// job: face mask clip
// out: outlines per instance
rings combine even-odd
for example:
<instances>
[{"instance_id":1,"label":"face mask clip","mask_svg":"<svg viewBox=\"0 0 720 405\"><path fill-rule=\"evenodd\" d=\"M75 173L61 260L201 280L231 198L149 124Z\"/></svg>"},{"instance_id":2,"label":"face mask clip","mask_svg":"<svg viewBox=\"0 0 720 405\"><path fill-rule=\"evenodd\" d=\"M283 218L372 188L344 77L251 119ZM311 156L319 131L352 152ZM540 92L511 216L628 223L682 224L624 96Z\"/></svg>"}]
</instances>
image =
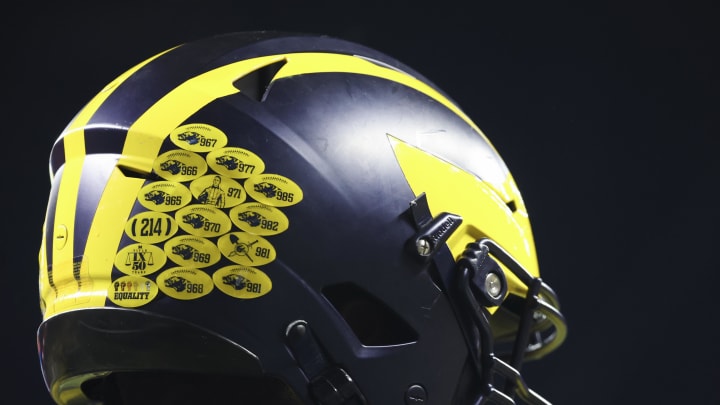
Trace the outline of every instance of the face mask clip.
<instances>
[{"instance_id":1,"label":"face mask clip","mask_svg":"<svg viewBox=\"0 0 720 405\"><path fill-rule=\"evenodd\" d=\"M527 404L538 405L550 405L545 399L527 387L519 371L523 362L529 359L537 358L551 351L564 340L566 332L565 320L559 312L557 298L552 290L539 278L533 276L491 239L482 239L468 245L458 262L454 289L451 294L456 302L464 333L475 369L481 380L481 394L473 403L478 405L488 403L507 405L514 405L516 395ZM500 305L507 289L504 273L498 265L498 261L504 265L528 287L524 308L520 319L510 363L503 361L494 354L494 343L489 320L488 304ZM495 387L494 380L499 375L505 382L504 388L500 391ZM552 329L552 334L543 338L542 333ZM505 286L505 290L497 283L501 281ZM529 344L533 337L533 345ZM499 276L498 271L504 276Z\"/></svg>"}]
</instances>

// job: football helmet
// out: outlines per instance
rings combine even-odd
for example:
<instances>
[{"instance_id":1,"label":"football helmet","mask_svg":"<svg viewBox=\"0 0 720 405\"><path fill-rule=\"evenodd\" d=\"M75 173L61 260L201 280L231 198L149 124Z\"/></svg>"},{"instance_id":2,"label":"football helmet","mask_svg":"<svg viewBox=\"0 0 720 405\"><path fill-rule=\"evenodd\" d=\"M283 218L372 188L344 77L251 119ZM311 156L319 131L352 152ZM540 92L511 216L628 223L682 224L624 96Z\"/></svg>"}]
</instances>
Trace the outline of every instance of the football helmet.
<instances>
[{"instance_id":1,"label":"football helmet","mask_svg":"<svg viewBox=\"0 0 720 405\"><path fill-rule=\"evenodd\" d=\"M195 40L155 55L114 79L83 107L54 142L49 161L51 185L39 256L39 295L43 319L36 336L41 367L51 397L60 404L416 404L548 403L520 376L522 362L541 358L560 346L567 332L554 291L541 279L527 210L512 175L488 138L449 96L418 72L382 52L343 39L304 33L242 32Z\"/></svg>"}]
</instances>

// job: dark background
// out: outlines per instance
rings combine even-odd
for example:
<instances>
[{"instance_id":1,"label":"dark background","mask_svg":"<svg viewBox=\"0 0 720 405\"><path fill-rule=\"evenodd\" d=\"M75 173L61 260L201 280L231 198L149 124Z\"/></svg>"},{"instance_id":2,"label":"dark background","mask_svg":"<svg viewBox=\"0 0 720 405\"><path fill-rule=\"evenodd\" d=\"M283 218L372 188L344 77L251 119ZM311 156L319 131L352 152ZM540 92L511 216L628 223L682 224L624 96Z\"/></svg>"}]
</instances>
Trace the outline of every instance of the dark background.
<instances>
[{"instance_id":1,"label":"dark background","mask_svg":"<svg viewBox=\"0 0 720 405\"><path fill-rule=\"evenodd\" d=\"M450 94L487 134L506 161L522 191L533 222L543 279L556 289L569 324L569 339L557 352L524 368L528 384L555 404L720 404L720 340L717 295L720 267L715 253L719 220L716 197L720 144L718 110L718 12L712 5L693 2L500 2L387 2L375 5L337 1L317 2L283 0L264 3L202 1L191 6L177 2L142 4L124 3L78 7L66 2L6 6L3 27L3 173L8 183L3 200L6 217L4 275L5 282L3 339L6 355L3 395L11 403L50 405L41 377L35 346L35 331L40 321L37 293L37 256L49 184L47 157L53 142L77 111L106 84L136 63L175 45L212 34L253 29L286 30L328 34L359 42L385 52L414 67Z\"/></svg>"}]
</instances>

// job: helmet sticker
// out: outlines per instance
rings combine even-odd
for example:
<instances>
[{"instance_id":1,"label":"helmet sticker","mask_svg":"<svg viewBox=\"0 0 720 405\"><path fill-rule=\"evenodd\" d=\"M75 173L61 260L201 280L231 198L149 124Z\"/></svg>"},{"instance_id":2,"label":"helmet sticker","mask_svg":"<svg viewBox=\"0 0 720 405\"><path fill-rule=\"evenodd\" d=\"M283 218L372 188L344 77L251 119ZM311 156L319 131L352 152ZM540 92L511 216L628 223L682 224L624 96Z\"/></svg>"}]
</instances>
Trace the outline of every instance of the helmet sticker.
<instances>
[{"instance_id":1,"label":"helmet sticker","mask_svg":"<svg viewBox=\"0 0 720 405\"><path fill-rule=\"evenodd\" d=\"M214 206L218 208L228 208L233 207L245 201L247 197L247 195L242 185L233 179L228 177L216 174L208 174L192 181L189 187L192 194L200 204L205 204Z\"/></svg>"},{"instance_id":2,"label":"helmet sticker","mask_svg":"<svg viewBox=\"0 0 720 405\"><path fill-rule=\"evenodd\" d=\"M212 206L198 204L194 204L180 209L175 214L175 218L180 228L192 235L206 237L215 237L226 233L230 230L232 225L230 220L227 215L221 210Z\"/></svg>"},{"instance_id":3,"label":"helmet sticker","mask_svg":"<svg viewBox=\"0 0 720 405\"><path fill-rule=\"evenodd\" d=\"M275 174L260 174L262 175L253 176L247 179L244 184L245 189L249 196L259 202L276 207L284 207L293 205L299 203L303 197L302 191L298 185L291 180L283 176Z\"/></svg>"},{"instance_id":4,"label":"helmet sticker","mask_svg":"<svg viewBox=\"0 0 720 405\"><path fill-rule=\"evenodd\" d=\"M244 179L256 174L262 173L265 169L265 165L262 159L254 153L242 148L236 147L228 147L214 150L206 155L207 163L212 170L227 177Z\"/></svg>"},{"instance_id":5,"label":"helmet sticker","mask_svg":"<svg viewBox=\"0 0 720 405\"><path fill-rule=\"evenodd\" d=\"M117 253L114 264L122 272L127 275L145 276L153 273L157 271L165 265L167 258L163 250L156 245L136 243L126 246Z\"/></svg>"},{"instance_id":6,"label":"helmet sticker","mask_svg":"<svg viewBox=\"0 0 720 405\"><path fill-rule=\"evenodd\" d=\"M197 269L186 267L176 267L167 270L159 274L156 281L159 289L164 293L170 297L182 300L190 300L202 297L210 293L214 289L213 281L207 273Z\"/></svg>"},{"instance_id":7,"label":"helmet sticker","mask_svg":"<svg viewBox=\"0 0 720 405\"><path fill-rule=\"evenodd\" d=\"M227 137L223 131L213 126L206 124L187 124L177 128L170 133L170 140L177 146L183 149L195 152L208 152L214 149L224 147L227 143Z\"/></svg>"},{"instance_id":8,"label":"helmet sticker","mask_svg":"<svg viewBox=\"0 0 720 405\"><path fill-rule=\"evenodd\" d=\"M269 277L265 273L258 269L251 267L232 265L221 268L213 274L212 278L218 289L229 296L241 299L248 299L257 298L268 293L272 288L272 283Z\"/></svg>"},{"instance_id":9,"label":"helmet sticker","mask_svg":"<svg viewBox=\"0 0 720 405\"><path fill-rule=\"evenodd\" d=\"M209 266L218 262L221 257L220 250L210 241L202 237L186 235L180 235L166 242L164 246L164 250L167 255L172 261L181 266L196 268L201 268Z\"/></svg>"},{"instance_id":10,"label":"helmet sticker","mask_svg":"<svg viewBox=\"0 0 720 405\"><path fill-rule=\"evenodd\" d=\"M137 242L150 244L154 243L158 243L166 240L173 236L178 230L178 226L174 219L169 215L161 212L146 211L137 214L131 218L125 225L125 232L130 238Z\"/></svg>"},{"instance_id":11,"label":"helmet sticker","mask_svg":"<svg viewBox=\"0 0 720 405\"><path fill-rule=\"evenodd\" d=\"M193 123L177 127L167 137L175 148L161 154L153 161L153 169L160 179L146 183L137 194L137 203L146 210L133 215L125 225L125 232L131 240L117 252L114 263L119 275L108 292L111 301L120 306L129 307L143 305L161 291L169 298L181 300L195 300L212 293L215 288L232 297L246 299L259 297L271 291L272 283L268 275L257 268L275 260L277 254L274 245L265 238L288 231L290 221L281 208L298 204L303 198L303 191L295 182L279 174L264 173L265 163L260 156L245 148L225 146L229 140L222 130L209 124ZM222 267L211 276L213 264Z\"/></svg>"},{"instance_id":12,"label":"helmet sticker","mask_svg":"<svg viewBox=\"0 0 720 405\"><path fill-rule=\"evenodd\" d=\"M260 266L272 262L276 256L276 252L272 244L263 237L242 232L233 232L222 236L218 240L218 247L224 256L235 263L248 266Z\"/></svg>"},{"instance_id":13,"label":"helmet sticker","mask_svg":"<svg viewBox=\"0 0 720 405\"><path fill-rule=\"evenodd\" d=\"M108 298L118 306L132 308L141 306L153 300L158 295L158 288L156 284L148 278L136 276L123 276L112 282L108 288Z\"/></svg>"},{"instance_id":14,"label":"helmet sticker","mask_svg":"<svg viewBox=\"0 0 720 405\"><path fill-rule=\"evenodd\" d=\"M204 158L198 154L193 152L176 149L164 153L157 157L153 164L153 168L157 175L166 180L180 182L193 180L205 174L207 170L207 164Z\"/></svg>"},{"instance_id":15,"label":"helmet sticker","mask_svg":"<svg viewBox=\"0 0 720 405\"><path fill-rule=\"evenodd\" d=\"M276 235L288 229L289 221L283 212L276 208L261 203L253 202L248 202L235 207L231 209L229 215L231 220L237 227L246 232L257 235Z\"/></svg>"},{"instance_id":16,"label":"helmet sticker","mask_svg":"<svg viewBox=\"0 0 720 405\"><path fill-rule=\"evenodd\" d=\"M145 186L138 192L138 200L142 206L152 211L156 211L165 212L175 210L189 204L192 199L192 195L189 189L181 183L166 181L156 181Z\"/></svg>"}]
</instances>

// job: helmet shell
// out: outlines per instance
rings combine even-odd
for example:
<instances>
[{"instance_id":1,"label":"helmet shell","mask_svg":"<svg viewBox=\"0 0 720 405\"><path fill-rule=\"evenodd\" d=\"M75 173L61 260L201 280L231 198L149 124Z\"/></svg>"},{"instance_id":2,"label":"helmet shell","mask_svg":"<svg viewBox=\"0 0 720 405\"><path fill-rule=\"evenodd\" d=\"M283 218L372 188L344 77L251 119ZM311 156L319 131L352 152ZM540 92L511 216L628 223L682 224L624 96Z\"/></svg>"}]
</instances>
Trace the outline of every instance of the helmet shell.
<instances>
[{"instance_id":1,"label":"helmet shell","mask_svg":"<svg viewBox=\"0 0 720 405\"><path fill-rule=\"evenodd\" d=\"M428 394L428 403L450 403L460 393L468 354L458 322L431 269L436 263L420 260L408 245L417 229L408 209L424 193L432 216L448 211L464 219L443 248L457 259L469 241L491 236L535 275L539 274L526 208L509 171L485 135L442 90L408 66L380 52L358 44L326 36L259 32L228 34L180 45L138 64L107 85L73 119L55 143L49 160L52 184L40 254L40 294L44 320L38 335L44 373L53 397L61 403L74 403L85 380L119 370L213 372L274 376L286 382L300 399L310 402L307 373L287 346L286 327L299 320L306 321L330 362L345 369L370 403L383 403L386 398L402 398L410 386L421 385ZM525 287L509 276L509 293L522 295ZM184 361L170 360L183 351Z\"/></svg>"}]
</instances>

